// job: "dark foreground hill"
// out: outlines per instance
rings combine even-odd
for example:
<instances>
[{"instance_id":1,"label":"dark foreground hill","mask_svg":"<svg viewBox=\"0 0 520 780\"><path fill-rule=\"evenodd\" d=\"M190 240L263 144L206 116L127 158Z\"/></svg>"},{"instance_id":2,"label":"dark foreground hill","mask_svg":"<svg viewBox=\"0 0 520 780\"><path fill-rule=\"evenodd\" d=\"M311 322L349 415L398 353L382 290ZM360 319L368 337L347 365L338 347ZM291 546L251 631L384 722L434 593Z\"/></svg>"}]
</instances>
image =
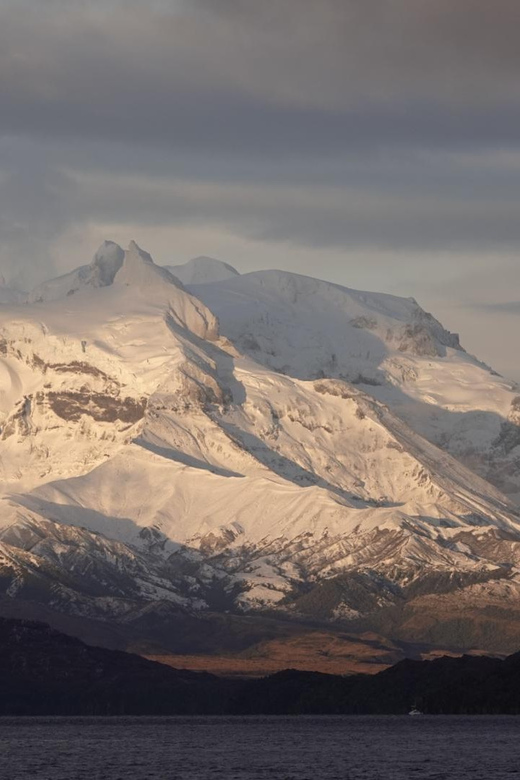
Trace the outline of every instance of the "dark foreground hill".
<instances>
[{"instance_id":1,"label":"dark foreground hill","mask_svg":"<svg viewBox=\"0 0 520 780\"><path fill-rule=\"evenodd\" d=\"M427 713L477 714L520 713L520 653L504 659L470 656L423 661L406 660L376 675L337 676L289 670L258 680L231 680L208 674L173 669L128 653L92 647L36 622L0 619L0 715L64 715L227 714L405 714L414 703Z\"/></svg>"},{"instance_id":2,"label":"dark foreground hill","mask_svg":"<svg viewBox=\"0 0 520 780\"><path fill-rule=\"evenodd\" d=\"M30 715L37 714L84 714L101 715L142 714L185 714L226 712L225 706L230 694L230 683L211 675L181 670L175 670L133 654L91 646L57 631L42 623L0 618L0 714Z\"/></svg>"}]
</instances>

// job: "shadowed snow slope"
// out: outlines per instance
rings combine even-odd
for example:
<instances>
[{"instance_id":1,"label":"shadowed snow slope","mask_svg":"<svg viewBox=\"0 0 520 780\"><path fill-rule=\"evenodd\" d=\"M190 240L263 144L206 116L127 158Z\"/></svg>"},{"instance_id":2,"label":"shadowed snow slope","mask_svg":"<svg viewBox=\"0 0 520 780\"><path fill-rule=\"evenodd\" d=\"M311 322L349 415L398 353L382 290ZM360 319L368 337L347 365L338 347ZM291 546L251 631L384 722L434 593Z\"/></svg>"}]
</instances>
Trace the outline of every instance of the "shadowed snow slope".
<instances>
[{"instance_id":1,"label":"shadowed snow slope","mask_svg":"<svg viewBox=\"0 0 520 780\"><path fill-rule=\"evenodd\" d=\"M516 505L482 477L484 459L496 456L489 442L492 419L498 421L498 436L516 430L516 418L506 421L515 396L511 385L464 352L455 337L413 300L354 291L315 280L274 271L237 276L187 289L133 242L126 252L106 242L89 265L37 289L28 305L0 309L0 463L3 491L0 514L0 574L5 595L85 617L126 621L164 601L179 610L251 612L267 608L278 614L364 629L391 617L393 635L405 629L396 615L406 608L408 629L420 598L433 597L450 626L452 611L462 603L492 623L495 606L506 602L514 623L520 610L520 526ZM433 443L442 430L455 433L446 443L459 460ZM465 465L469 443L473 444L477 474ZM467 626L453 645L467 643ZM419 624L414 640L427 641ZM502 456L514 463L515 446Z\"/></svg>"}]
</instances>

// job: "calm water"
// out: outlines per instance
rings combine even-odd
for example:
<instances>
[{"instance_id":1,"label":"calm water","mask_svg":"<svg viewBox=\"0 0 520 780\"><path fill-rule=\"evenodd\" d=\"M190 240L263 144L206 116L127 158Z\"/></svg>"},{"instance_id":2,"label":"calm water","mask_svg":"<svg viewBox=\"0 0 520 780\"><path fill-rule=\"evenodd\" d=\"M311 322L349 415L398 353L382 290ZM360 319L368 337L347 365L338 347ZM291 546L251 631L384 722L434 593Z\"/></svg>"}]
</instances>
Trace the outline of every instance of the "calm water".
<instances>
[{"instance_id":1,"label":"calm water","mask_svg":"<svg viewBox=\"0 0 520 780\"><path fill-rule=\"evenodd\" d=\"M411 717L179 718L64 718L0 719L0 778L8 780L171 780L328 780L414 780L449 778L455 780L498 780L520 776L520 717Z\"/></svg>"}]
</instances>

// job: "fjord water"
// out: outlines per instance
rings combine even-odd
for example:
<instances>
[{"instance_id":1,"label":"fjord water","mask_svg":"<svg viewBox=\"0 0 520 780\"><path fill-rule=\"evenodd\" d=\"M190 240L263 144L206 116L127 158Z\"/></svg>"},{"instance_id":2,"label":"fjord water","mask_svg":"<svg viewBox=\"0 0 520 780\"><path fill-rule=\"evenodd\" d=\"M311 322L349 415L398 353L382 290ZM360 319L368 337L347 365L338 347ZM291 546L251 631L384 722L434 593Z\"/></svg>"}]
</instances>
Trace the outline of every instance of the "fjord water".
<instances>
[{"instance_id":1,"label":"fjord water","mask_svg":"<svg viewBox=\"0 0 520 780\"><path fill-rule=\"evenodd\" d=\"M384 716L352 717L261 717L239 718L215 717L165 718L0 718L0 776L14 780L84 780L216 780L315 780L444 780L500 780L520 775L520 717L421 716L417 718Z\"/></svg>"}]
</instances>

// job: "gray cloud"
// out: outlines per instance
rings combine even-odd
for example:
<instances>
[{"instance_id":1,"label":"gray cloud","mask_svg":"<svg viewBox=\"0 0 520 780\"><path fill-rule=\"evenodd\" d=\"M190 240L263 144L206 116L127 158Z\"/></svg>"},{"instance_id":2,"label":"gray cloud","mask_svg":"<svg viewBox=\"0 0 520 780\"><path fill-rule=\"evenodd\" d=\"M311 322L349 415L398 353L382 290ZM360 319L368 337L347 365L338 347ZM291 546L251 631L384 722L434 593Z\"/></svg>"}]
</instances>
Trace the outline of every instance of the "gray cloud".
<instances>
[{"instance_id":1,"label":"gray cloud","mask_svg":"<svg viewBox=\"0 0 520 780\"><path fill-rule=\"evenodd\" d=\"M455 251L459 245L469 244L474 247L513 246L520 240L520 228L517 205L492 188L476 196L472 191L454 194L440 184L429 193L421 192L420 182L396 180L392 186L372 184L315 185L308 188L292 184L251 183L246 181L201 181L163 177L159 179L140 176L114 177L110 175L83 173L75 180L79 191L78 207L95 219L132 224L139 221L149 224L218 223L230 226L234 232L254 240L291 241L307 246L352 248L362 246L414 250L451 247Z\"/></svg>"},{"instance_id":2,"label":"gray cloud","mask_svg":"<svg viewBox=\"0 0 520 780\"><path fill-rule=\"evenodd\" d=\"M166 148L197 149L265 155L297 155L310 152L333 155L378 147L497 145L516 145L520 124L520 57L516 43L518 4L504 0L492 4L471 0L427 4L406 0L357 2L345 0L280 0L265 2L195 2L201 13L166 15L136 4L132 13L117 3L100 15L64 5L61 13L26 13L4 8L0 30L0 97L3 132L104 139L146 144L159 143Z\"/></svg>"},{"instance_id":3,"label":"gray cloud","mask_svg":"<svg viewBox=\"0 0 520 780\"><path fill-rule=\"evenodd\" d=\"M279 0L275 2L259 3L254 0L202 0L197 4L218 17L224 17L235 34L260 31L268 37L270 59L287 51L296 58L297 68L282 71L281 85L292 82L294 95L316 93L316 86L322 95L348 98L352 95L395 99L398 95L463 99L466 104L474 98L479 105L485 100L494 101L502 95L518 94L516 80L520 63L517 37L520 9L515 0L498 0L492 4L485 0L437 0L433 3L410 0L366 0L362 3L348 0ZM310 63L309 52L316 56Z\"/></svg>"}]
</instances>

